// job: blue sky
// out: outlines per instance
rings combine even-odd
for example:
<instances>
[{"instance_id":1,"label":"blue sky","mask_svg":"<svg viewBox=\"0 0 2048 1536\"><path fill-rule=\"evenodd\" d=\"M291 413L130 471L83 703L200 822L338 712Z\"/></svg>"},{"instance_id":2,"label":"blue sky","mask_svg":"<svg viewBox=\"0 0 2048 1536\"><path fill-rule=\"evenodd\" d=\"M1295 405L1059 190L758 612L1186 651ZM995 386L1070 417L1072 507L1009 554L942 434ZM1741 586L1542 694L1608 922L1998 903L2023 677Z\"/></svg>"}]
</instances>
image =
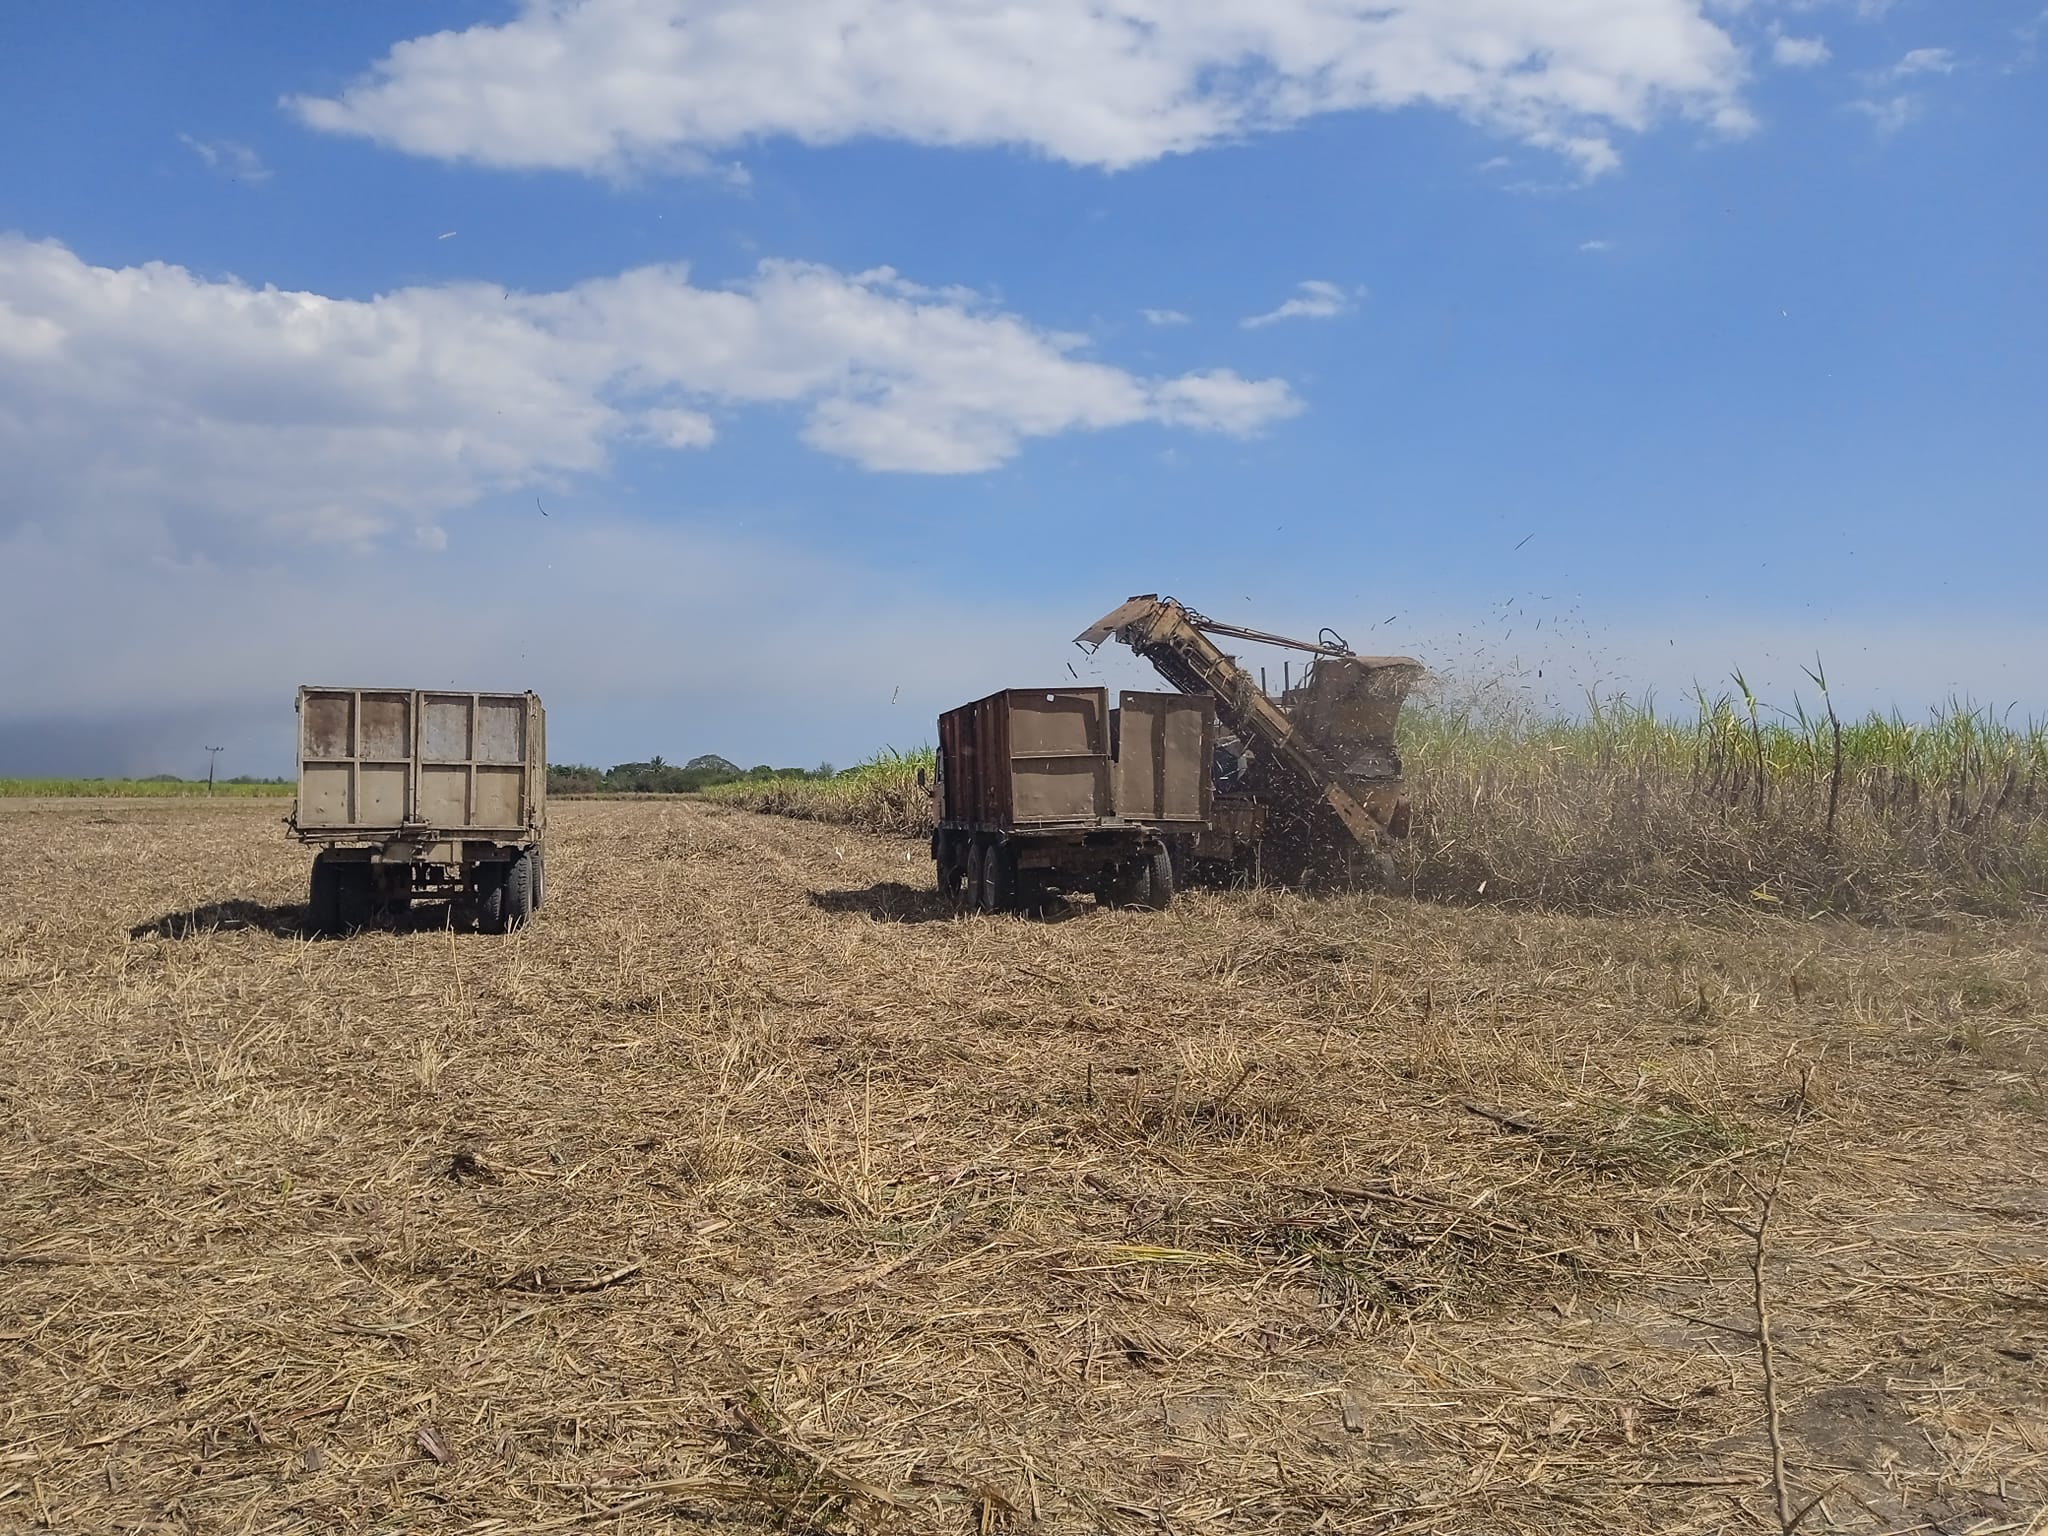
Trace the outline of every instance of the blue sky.
<instances>
[{"instance_id":1,"label":"blue sky","mask_svg":"<svg viewBox=\"0 0 2048 1536\"><path fill-rule=\"evenodd\" d=\"M1132 591L1169 591L1222 618L1349 639L1569 703L1584 689L1718 687L1738 665L1785 705L1818 651L1845 702L1918 710L1953 693L2048 714L2038 589L2048 477L2048 10L1912 0L1181 0L555 0L330 6L80 4L0 12L0 755L0 772L199 771L210 743L246 772L283 770L300 680L538 688L557 757L607 762L659 753L804 763L929 739L935 710L998 687L1077 675L1145 687L1143 672L1065 641Z\"/></svg>"}]
</instances>

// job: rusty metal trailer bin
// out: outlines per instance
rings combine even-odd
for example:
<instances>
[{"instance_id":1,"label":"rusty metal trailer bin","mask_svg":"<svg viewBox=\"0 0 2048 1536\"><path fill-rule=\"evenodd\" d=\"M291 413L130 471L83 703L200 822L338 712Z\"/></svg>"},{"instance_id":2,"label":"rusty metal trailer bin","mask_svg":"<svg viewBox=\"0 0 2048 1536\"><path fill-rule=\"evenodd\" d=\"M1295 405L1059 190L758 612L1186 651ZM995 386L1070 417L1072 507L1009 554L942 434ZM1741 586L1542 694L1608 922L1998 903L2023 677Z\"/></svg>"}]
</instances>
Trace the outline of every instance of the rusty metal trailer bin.
<instances>
[{"instance_id":1,"label":"rusty metal trailer bin","mask_svg":"<svg viewBox=\"0 0 2048 1536\"><path fill-rule=\"evenodd\" d=\"M1175 885L1168 840L1206 827L1213 792L1209 770L1215 732L1213 700L1168 693L1122 692L1113 711L1105 688L1008 689L939 717L937 804L931 847L939 886L958 910L1000 911L1037 908L1056 893L1091 893L1108 904L1166 906Z\"/></svg>"},{"instance_id":2,"label":"rusty metal trailer bin","mask_svg":"<svg viewBox=\"0 0 2048 1536\"><path fill-rule=\"evenodd\" d=\"M426 901L447 901L489 930L502 932L523 925L545 898L546 759L544 710L535 694L350 687L302 687L298 694L298 794L289 824L299 841L317 847L310 882L309 927L329 934L368 925L378 913Z\"/></svg>"}]
</instances>

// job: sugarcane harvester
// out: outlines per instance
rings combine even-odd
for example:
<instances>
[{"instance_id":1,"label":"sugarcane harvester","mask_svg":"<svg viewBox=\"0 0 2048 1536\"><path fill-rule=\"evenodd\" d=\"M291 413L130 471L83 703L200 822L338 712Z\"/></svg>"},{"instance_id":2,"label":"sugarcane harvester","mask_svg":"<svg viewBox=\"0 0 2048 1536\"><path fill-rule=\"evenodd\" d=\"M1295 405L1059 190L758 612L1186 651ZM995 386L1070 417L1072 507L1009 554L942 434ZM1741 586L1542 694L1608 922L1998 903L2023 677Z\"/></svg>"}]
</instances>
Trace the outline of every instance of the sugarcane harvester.
<instances>
[{"instance_id":1,"label":"sugarcane harvester","mask_svg":"<svg viewBox=\"0 0 2048 1536\"><path fill-rule=\"evenodd\" d=\"M1136 595L1075 638L1091 652L1113 637L1146 661L1179 693L1214 699L1220 729L1236 742L1218 753L1215 814L1209 835L1188 842L1181 851L1189 864L1287 881L1381 879L1389 868L1388 841L1406 836L1409 815L1395 735L1401 705L1423 670L1412 658L1358 656L1328 628L1313 642L1214 621L1169 597ZM1211 636L1231 637L1306 653L1311 658L1298 682L1291 679L1277 699Z\"/></svg>"}]
</instances>

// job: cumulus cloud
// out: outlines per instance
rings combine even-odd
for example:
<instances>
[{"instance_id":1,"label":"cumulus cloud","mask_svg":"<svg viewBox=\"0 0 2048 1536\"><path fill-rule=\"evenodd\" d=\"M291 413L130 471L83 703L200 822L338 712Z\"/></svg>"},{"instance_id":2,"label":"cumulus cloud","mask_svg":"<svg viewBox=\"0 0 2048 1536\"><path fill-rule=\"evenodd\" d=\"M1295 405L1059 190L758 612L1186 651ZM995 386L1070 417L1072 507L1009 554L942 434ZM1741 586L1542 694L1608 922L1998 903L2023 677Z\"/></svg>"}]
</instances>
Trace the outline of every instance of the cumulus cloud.
<instances>
[{"instance_id":1,"label":"cumulus cloud","mask_svg":"<svg viewBox=\"0 0 2048 1536\"><path fill-rule=\"evenodd\" d=\"M1812 68L1828 63L1833 53L1823 37L1801 38L1781 34L1774 37L1772 48L1773 61L1779 66L1789 68Z\"/></svg>"},{"instance_id":2,"label":"cumulus cloud","mask_svg":"<svg viewBox=\"0 0 2048 1536\"><path fill-rule=\"evenodd\" d=\"M12 477L0 527L122 508L157 526L227 520L339 545L360 545L496 490L604 468L616 444L638 441L674 450L702 449L716 438L718 414L754 404L798 410L805 443L870 469L938 473L984 470L1010 459L1028 439L1148 422L1245 436L1300 408L1288 384L1216 370L1177 378L1145 378L1086 356L1086 337L1043 330L964 291L922 288L886 268L852 275L817 265L769 261L732 288L698 287L683 266L646 267L534 295L476 283L402 289L362 301L261 287L161 263L117 269L90 265L59 243L0 238L0 455Z\"/></svg>"},{"instance_id":3,"label":"cumulus cloud","mask_svg":"<svg viewBox=\"0 0 2048 1536\"><path fill-rule=\"evenodd\" d=\"M1324 319L1335 318L1348 313L1355 307L1353 295L1338 284L1322 280L1306 280L1298 283L1296 295L1270 311L1246 317L1239 323L1243 328L1254 329L1290 318Z\"/></svg>"},{"instance_id":4,"label":"cumulus cloud","mask_svg":"<svg viewBox=\"0 0 2048 1536\"><path fill-rule=\"evenodd\" d=\"M1146 308L1141 310L1141 314L1148 324L1158 327L1174 327L1189 324L1192 318L1185 313L1174 309Z\"/></svg>"},{"instance_id":5,"label":"cumulus cloud","mask_svg":"<svg viewBox=\"0 0 2048 1536\"><path fill-rule=\"evenodd\" d=\"M1070 163L1120 169L1341 111L1432 106L1568 158L1590 176L1619 163L1612 137L1676 115L1739 134L1753 125L1741 98L1743 55L1701 0L1137 0L1042 0L1024 8L1001 0L523 0L514 19L404 40L336 96L286 98L306 124L443 160L615 174L639 168L707 167L718 152L769 136L820 144L877 136L936 146L1020 146Z\"/></svg>"}]
</instances>

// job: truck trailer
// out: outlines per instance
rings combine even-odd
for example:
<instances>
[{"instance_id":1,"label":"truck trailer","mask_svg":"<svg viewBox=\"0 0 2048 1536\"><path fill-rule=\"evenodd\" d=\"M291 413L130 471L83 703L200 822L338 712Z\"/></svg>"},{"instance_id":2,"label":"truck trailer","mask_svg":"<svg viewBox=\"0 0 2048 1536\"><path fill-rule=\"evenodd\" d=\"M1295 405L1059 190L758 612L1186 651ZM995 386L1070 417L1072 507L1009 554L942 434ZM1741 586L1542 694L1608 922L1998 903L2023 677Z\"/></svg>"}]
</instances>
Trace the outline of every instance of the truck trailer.
<instances>
[{"instance_id":1,"label":"truck trailer","mask_svg":"<svg viewBox=\"0 0 2048 1536\"><path fill-rule=\"evenodd\" d=\"M1212 700L1165 693L1123 692L1112 710L1107 690L1097 686L1005 690L939 717L935 822L931 845L939 888L957 911L1036 910L1057 893L1093 894L1106 904L1163 907L1173 899L1174 873L1169 840L1207 827L1216 716Z\"/></svg>"},{"instance_id":2,"label":"truck trailer","mask_svg":"<svg viewBox=\"0 0 2048 1536\"><path fill-rule=\"evenodd\" d=\"M369 925L383 912L402 911L422 902L445 902L489 931L505 932L523 925L545 900L546 767L544 710L534 693L307 686L297 693L299 788L289 825L299 841L317 848L311 872L308 927L330 935Z\"/></svg>"}]
</instances>

